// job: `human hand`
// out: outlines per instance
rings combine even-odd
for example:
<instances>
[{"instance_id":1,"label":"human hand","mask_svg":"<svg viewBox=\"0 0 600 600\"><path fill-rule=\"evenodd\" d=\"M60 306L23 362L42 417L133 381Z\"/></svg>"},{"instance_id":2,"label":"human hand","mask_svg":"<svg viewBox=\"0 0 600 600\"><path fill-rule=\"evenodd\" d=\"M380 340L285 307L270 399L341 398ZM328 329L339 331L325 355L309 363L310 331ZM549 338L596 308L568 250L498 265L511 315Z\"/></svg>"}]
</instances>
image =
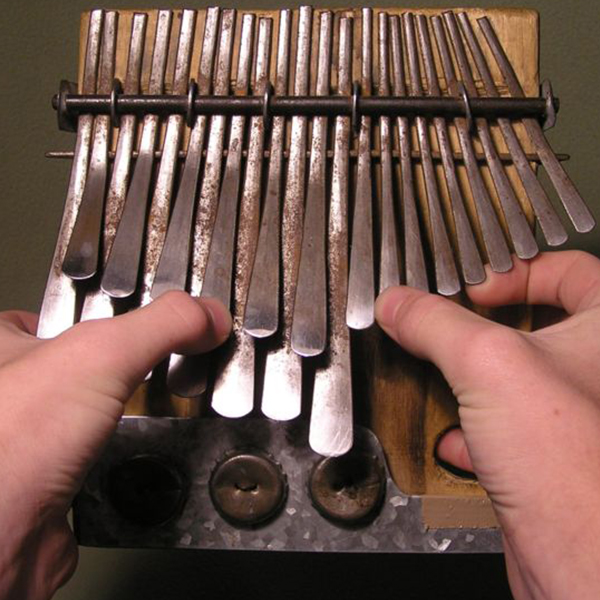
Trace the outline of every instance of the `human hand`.
<instances>
[{"instance_id":1,"label":"human hand","mask_svg":"<svg viewBox=\"0 0 600 600\"><path fill-rule=\"evenodd\" d=\"M438 447L440 458L466 470L474 470L489 495L502 528L510 584L516 599L600 598L600 509L600 260L579 251L543 254L528 262L516 260L513 270L505 274L489 273L485 284L468 288L470 299L483 307L522 303L562 307L569 316L559 323L531 333L519 331L489 321L448 300L405 287L387 289L376 302L376 318L384 330L406 350L438 365L458 400L461 428L447 434Z\"/></svg>"},{"instance_id":2,"label":"human hand","mask_svg":"<svg viewBox=\"0 0 600 600\"><path fill-rule=\"evenodd\" d=\"M231 317L221 303L212 299L195 300L183 292L169 292L146 307L116 318L80 323L52 340L35 339L36 316L20 312L0 313L0 477L3 486L0 496L0 599L48 599L71 575L77 563L77 546L67 521L67 513L88 469L92 466L122 416L124 403L149 371L171 352L186 354L207 352L224 341L231 330Z\"/></svg>"}]
</instances>

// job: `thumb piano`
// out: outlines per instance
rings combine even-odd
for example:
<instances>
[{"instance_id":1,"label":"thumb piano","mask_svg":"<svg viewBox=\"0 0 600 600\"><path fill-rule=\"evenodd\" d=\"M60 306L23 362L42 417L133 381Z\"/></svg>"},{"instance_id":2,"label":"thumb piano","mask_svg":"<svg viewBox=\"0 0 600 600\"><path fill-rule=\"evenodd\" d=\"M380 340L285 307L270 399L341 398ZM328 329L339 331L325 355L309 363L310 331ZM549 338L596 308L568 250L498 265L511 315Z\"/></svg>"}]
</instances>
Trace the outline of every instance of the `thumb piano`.
<instances>
[{"instance_id":1,"label":"thumb piano","mask_svg":"<svg viewBox=\"0 0 600 600\"><path fill-rule=\"evenodd\" d=\"M41 311L39 337L53 337L79 321L110 317L147 304L169 289L219 299L233 311L232 338L210 356L174 356L155 368L131 398L115 435L76 499L74 518L79 543L94 546L220 548L351 552L501 552L501 538L488 497L471 475L457 472L436 460L436 440L458 422L456 400L436 368L403 352L373 323L376 294L399 282L467 302L461 286L485 280L484 262L500 273L512 268L512 254L528 260L538 253L535 225L551 247L567 240L567 225L582 233L594 227L594 220L543 134L543 126L553 126L559 105L548 83L538 87L538 14L522 9L456 11L388 9L319 10L306 6L293 10L240 12L230 9L131 12L95 10L82 16L79 85L63 82L54 101L60 127L77 133L64 214ZM529 310L486 310L486 316L522 329L531 326ZM545 169L562 205L555 207L535 175L539 164Z\"/></svg>"}]
</instances>

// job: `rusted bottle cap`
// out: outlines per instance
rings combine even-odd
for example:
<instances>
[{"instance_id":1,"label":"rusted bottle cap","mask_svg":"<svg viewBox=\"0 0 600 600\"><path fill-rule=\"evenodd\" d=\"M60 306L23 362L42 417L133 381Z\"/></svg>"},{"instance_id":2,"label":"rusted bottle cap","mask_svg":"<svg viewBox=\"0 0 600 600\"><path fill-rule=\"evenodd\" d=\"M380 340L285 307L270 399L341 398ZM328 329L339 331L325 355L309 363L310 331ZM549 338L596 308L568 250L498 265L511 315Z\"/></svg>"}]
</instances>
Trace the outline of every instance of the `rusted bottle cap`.
<instances>
[{"instance_id":1,"label":"rusted bottle cap","mask_svg":"<svg viewBox=\"0 0 600 600\"><path fill-rule=\"evenodd\" d=\"M379 512L385 493L385 472L377 457L366 453L353 452L342 456L323 459L315 465L309 481L310 494L315 508L327 519L350 526L354 526L370 522Z\"/></svg>"},{"instance_id":2,"label":"rusted bottle cap","mask_svg":"<svg viewBox=\"0 0 600 600\"><path fill-rule=\"evenodd\" d=\"M287 494L287 482L281 468L270 458L260 453L246 452L230 456L217 465L212 474L210 482L210 494L215 508L225 519L238 526L252 527L265 523L278 514L284 505Z\"/></svg>"}]
</instances>

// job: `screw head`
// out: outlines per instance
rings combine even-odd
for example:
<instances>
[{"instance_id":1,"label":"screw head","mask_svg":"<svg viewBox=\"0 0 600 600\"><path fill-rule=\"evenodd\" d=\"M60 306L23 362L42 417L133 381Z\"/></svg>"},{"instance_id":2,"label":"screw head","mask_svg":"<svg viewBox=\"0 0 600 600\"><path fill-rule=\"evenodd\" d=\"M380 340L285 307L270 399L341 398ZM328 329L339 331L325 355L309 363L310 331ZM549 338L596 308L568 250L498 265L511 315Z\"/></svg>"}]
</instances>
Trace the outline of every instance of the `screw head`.
<instances>
[{"instance_id":1,"label":"screw head","mask_svg":"<svg viewBox=\"0 0 600 600\"><path fill-rule=\"evenodd\" d=\"M129 459L110 470L108 481L108 492L110 500L115 508L122 516L131 521L142 525L151 526L162 524L169 520L179 512L187 494L187 488L184 478L179 470L160 457L147 455L142 455Z\"/></svg>"},{"instance_id":2,"label":"screw head","mask_svg":"<svg viewBox=\"0 0 600 600\"><path fill-rule=\"evenodd\" d=\"M343 525L354 526L369 523L378 513L384 499L386 478L384 469L376 456L362 452L352 452L339 457L324 458L315 465L309 480L309 490L314 507L327 519Z\"/></svg>"},{"instance_id":3,"label":"screw head","mask_svg":"<svg viewBox=\"0 0 600 600\"><path fill-rule=\"evenodd\" d=\"M222 517L236 526L251 527L263 524L278 514L284 505L287 494L287 481L279 465L270 458L262 454L253 452L245 452L229 456L216 466L212 474L209 487L211 498L215 507Z\"/></svg>"}]
</instances>

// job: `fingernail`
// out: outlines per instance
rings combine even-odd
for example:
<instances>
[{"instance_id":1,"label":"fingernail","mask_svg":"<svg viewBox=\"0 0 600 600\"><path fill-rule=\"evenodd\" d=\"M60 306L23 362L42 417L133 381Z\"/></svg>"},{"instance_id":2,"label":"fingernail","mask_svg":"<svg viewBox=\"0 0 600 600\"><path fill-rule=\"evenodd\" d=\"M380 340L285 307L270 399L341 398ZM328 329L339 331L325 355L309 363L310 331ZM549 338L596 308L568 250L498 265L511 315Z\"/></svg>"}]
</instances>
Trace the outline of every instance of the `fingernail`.
<instances>
[{"instance_id":1,"label":"fingernail","mask_svg":"<svg viewBox=\"0 0 600 600\"><path fill-rule=\"evenodd\" d=\"M381 327L387 330L392 329L395 324L395 319L398 309L402 304L405 294L405 290L401 287L392 287L385 290L377 299L375 305L375 317Z\"/></svg>"},{"instance_id":2,"label":"fingernail","mask_svg":"<svg viewBox=\"0 0 600 600\"><path fill-rule=\"evenodd\" d=\"M232 318L230 313L222 303L215 298L203 298L198 300L198 301L207 312L213 328L216 337L220 340L226 340L230 333L232 328Z\"/></svg>"}]
</instances>

